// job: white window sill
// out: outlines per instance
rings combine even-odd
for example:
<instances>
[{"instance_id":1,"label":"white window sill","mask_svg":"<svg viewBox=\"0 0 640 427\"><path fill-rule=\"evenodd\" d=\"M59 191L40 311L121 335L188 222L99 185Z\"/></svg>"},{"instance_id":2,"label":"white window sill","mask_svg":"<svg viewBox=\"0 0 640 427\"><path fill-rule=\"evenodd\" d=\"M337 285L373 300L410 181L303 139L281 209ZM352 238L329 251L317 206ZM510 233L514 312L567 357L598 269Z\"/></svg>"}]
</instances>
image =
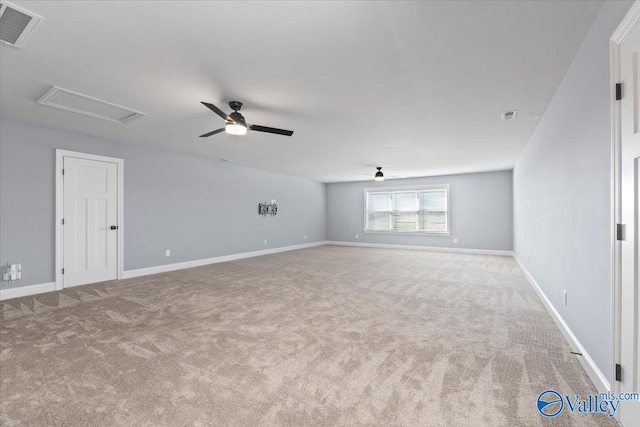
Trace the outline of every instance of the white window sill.
<instances>
[{"instance_id":1,"label":"white window sill","mask_svg":"<svg viewBox=\"0 0 640 427\"><path fill-rule=\"evenodd\" d=\"M366 230L365 228L364 233L371 234L382 234L405 235L409 235L432 236L450 236L450 231L444 232L430 232L408 231L397 231L375 230Z\"/></svg>"}]
</instances>

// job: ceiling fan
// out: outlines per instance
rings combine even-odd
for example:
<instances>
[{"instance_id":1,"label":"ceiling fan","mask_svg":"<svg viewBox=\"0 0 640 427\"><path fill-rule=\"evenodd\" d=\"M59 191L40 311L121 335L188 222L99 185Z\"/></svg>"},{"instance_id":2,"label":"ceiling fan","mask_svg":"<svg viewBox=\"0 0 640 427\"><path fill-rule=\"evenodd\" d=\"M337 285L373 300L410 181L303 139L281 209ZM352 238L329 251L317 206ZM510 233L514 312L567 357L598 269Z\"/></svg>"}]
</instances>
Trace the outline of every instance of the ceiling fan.
<instances>
[{"instance_id":1,"label":"ceiling fan","mask_svg":"<svg viewBox=\"0 0 640 427\"><path fill-rule=\"evenodd\" d=\"M404 175L389 175L385 173L382 172L382 167L379 166L375 168L378 170L373 174L367 173L363 174L371 178L372 178L376 181L383 181L386 179L398 179L407 178L410 176Z\"/></svg>"},{"instance_id":2,"label":"ceiling fan","mask_svg":"<svg viewBox=\"0 0 640 427\"><path fill-rule=\"evenodd\" d=\"M228 115L211 103L201 102L205 106L218 115L226 122L224 127L199 136L202 137L208 137L219 133L225 131L230 134L235 135L244 135L247 133L247 129L254 131L263 132L281 135L289 136L293 135L293 131L257 125L253 125L247 126L245 119L239 112L243 104L238 101L232 101L228 103L230 107L234 111Z\"/></svg>"}]
</instances>

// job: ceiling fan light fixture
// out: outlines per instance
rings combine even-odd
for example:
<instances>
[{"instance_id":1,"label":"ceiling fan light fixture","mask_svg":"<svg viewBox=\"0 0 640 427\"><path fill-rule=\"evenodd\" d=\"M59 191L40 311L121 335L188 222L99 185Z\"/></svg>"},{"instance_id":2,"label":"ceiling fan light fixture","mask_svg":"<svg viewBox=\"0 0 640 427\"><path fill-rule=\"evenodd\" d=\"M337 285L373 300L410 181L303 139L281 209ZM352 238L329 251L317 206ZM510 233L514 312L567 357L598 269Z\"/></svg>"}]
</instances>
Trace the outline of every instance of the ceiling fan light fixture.
<instances>
[{"instance_id":1,"label":"ceiling fan light fixture","mask_svg":"<svg viewBox=\"0 0 640 427\"><path fill-rule=\"evenodd\" d=\"M225 132L232 135L245 135L247 132L247 126L240 123L236 123L230 122L225 125Z\"/></svg>"},{"instance_id":2,"label":"ceiling fan light fixture","mask_svg":"<svg viewBox=\"0 0 640 427\"><path fill-rule=\"evenodd\" d=\"M250 127L251 131L261 132L287 136L292 136L294 132L290 130L275 128L253 124L248 127L244 117L239 111L242 107L242 103L238 101L232 101L228 103L233 112L229 114L224 113L221 109L210 103L202 101L201 103L225 121L225 126L199 136L201 137L209 137L215 135L224 131L229 134L234 135L245 135Z\"/></svg>"},{"instance_id":3,"label":"ceiling fan light fixture","mask_svg":"<svg viewBox=\"0 0 640 427\"><path fill-rule=\"evenodd\" d=\"M384 175L381 170L383 168L381 167L377 167L377 171L374 178L375 181L384 181Z\"/></svg>"}]
</instances>

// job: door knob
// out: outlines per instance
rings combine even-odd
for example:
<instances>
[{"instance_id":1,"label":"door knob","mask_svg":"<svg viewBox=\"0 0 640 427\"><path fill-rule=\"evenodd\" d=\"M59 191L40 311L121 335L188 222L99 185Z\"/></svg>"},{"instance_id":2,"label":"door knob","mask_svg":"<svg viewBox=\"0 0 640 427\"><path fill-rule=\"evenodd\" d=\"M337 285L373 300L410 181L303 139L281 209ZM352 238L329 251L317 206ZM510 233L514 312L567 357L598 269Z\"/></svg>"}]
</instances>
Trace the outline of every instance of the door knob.
<instances>
[{"instance_id":1,"label":"door knob","mask_svg":"<svg viewBox=\"0 0 640 427\"><path fill-rule=\"evenodd\" d=\"M115 230L118 229L118 226L113 225L111 226L110 227L111 230Z\"/></svg>"}]
</instances>

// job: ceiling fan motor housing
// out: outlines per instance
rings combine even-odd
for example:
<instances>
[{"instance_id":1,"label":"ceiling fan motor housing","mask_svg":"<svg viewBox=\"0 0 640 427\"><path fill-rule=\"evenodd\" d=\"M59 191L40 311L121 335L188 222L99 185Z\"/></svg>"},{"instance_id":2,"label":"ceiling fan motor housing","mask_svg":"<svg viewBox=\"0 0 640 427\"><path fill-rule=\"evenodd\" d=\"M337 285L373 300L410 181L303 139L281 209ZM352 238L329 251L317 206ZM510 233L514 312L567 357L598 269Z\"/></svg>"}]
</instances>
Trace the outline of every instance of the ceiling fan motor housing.
<instances>
[{"instance_id":1,"label":"ceiling fan motor housing","mask_svg":"<svg viewBox=\"0 0 640 427\"><path fill-rule=\"evenodd\" d=\"M233 121L234 122L238 124L242 124L242 125L246 126L246 123L244 118L241 114L236 111L233 112L229 114L229 116Z\"/></svg>"},{"instance_id":2,"label":"ceiling fan motor housing","mask_svg":"<svg viewBox=\"0 0 640 427\"><path fill-rule=\"evenodd\" d=\"M236 101L230 101L229 104L230 108L235 111L239 111L242 108L243 104L242 102Z\"/></svg>"}]
</instances>

